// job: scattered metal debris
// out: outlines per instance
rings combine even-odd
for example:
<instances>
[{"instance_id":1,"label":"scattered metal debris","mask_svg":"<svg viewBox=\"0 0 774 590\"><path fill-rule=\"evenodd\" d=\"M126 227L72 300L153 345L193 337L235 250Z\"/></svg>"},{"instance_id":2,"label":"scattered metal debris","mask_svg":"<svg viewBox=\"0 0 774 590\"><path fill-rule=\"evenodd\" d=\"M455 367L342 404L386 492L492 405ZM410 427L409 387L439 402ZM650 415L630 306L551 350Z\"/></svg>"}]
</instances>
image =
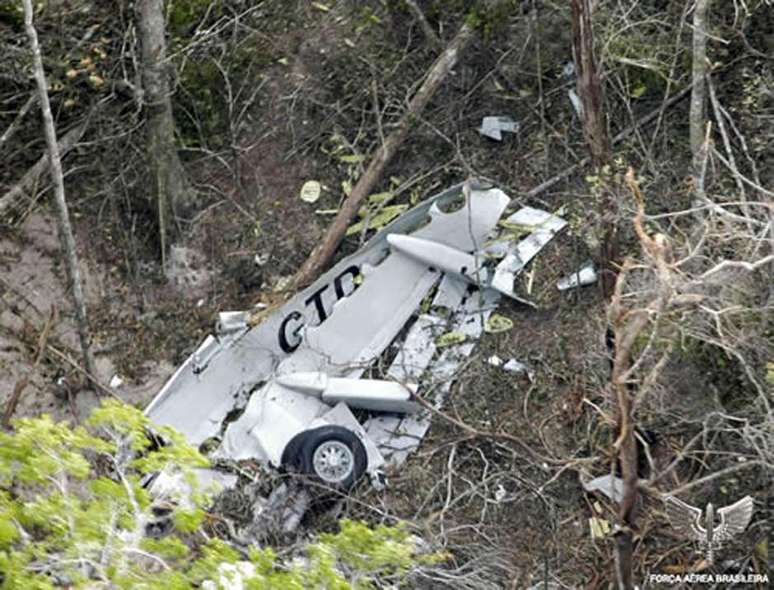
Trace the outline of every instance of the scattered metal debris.
<instances>
[{"instance_id":1,"label":"scattered metal debris","mask_svg":"<svg viewBox=\"0 0 774 590\"><path fill-rule=\"evenodd\" d=\"M532 233L517 244L507 243L505 248L506 254L502 261L497 265L491 283L491 287L502 293L513 293L515 278L534 257L567 223L564 219L548 212L528 207L524 207L506 219L509 224L521 226L531 229ZM488 248L498 248L498 242L494 242Z\"/></svg>"},{"instance_id":2,"label":"scattered metal debris","mask_svg":"<svg viewBox=\"0 0 774 590\"><path fill-rule=\"evenodd\" d=\"M481 135L497 141L502 141L502 132L514 133L518 133L520 126L519 122L515 121L510 116L487 116L482 119L482 123L478 130Z\"/></svg>"},{"instance_id":3,"label":"scattered metal debris","mask_svg":"<svg viewBox=\"0 0 774 590\"><path fill-rule=\"evenodd\" d=\"M588 482L582 482L584 489L588 492L600 492L615 502L619 503L623 497L623 479L608 474L604 476L598 477Z\"/></svg>"},{"instance_id":4,"label":"scattered metal debris","mask_svg":"<svg viewBox=\"0 0 774 590\"><path fill-rule=\"evenodd\" d=\"M568 96L574 111L581 120L583 119L583 106L582 102L580 98L574 89L568 89Z\"/></svg>"},{"instance_id":5,"label":"scattered metal debris","mask_svg":"<svg viewBox=\"0 0 774 590\"><path fill-rule=\"evenodd\" d=\"M505 361L496 355L492 355L487 360L488 364L496 367L500 367L507 372L518 373L525 373L531 383L534 381L535 375L534 371L525 364L515 359L512 359Z\"/></svg>"},{"instance_id":6,"label":"scattered metal debris","mask_svg":"<svg viewBox=\"0 0 774 590\"><path fill-rule=\"evenodd\" d=\"M557 288L562 291L577 287L589 285L595 283L597 280L597 273L595 268L593 262L589 262L577 271L561 279L557 283Z\"/></svg>"},{"instance_id":7,"label":"scattered metal debris","mask_svg":"<svg viewBox=\"0 0 774 590\"><path fill-rule=\"evenodd\" d=\"M508 218L526 226L531 234L516 245L505 239L500 245L505 258L497 265L479 246L493 237L510 198L498 189L468 189L459 184L404 213L380 231L357 252L340 262L314 283L253 326L249 312L220 313L216 329L182 365L145 410L153 422L178 428L193 445L215 440L212 458L229 460L256 459L275 467L305 472L330 486L346 489L365 473L378 485L383 481L382 470L385 464L399 465L420 442L429 427L430 413L419 410L412 398L419 389L433 391L432 403L440 406L463 359L470 354L484 330L498 323L492 314L502 293L521 301L513 292L513 279L536 253L565 225L565 220L546 212L526 207ZM281 493L290 497L283 528L296 527L309 501L298 500L299 489ZM381 379L362 377L375 376L381 355L392 343L399 350ZM467 205L449 214L439 208L459 198L463 193ZM435 284L437 288L427 313L415 314ZM404 338L395 339L412 316L415 320ZM516 360L504 364L505 370L523 370Z\"/></svg>"}]
</instances>

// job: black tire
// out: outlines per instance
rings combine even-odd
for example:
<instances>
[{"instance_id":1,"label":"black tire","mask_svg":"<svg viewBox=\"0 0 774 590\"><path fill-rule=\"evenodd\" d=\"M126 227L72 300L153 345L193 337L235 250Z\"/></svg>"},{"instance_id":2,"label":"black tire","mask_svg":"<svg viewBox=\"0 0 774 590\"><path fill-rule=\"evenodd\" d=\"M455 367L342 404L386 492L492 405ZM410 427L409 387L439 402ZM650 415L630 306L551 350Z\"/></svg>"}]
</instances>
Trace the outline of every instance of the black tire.
<instances>
[{"instance_id":1,"label":"black tire","mask_svg":"<svg viewBox=\"0 0 774 590\"><path fill-rule=\"evenodd\" d=\"M282 466L288 471L302 472L303 468L301 452L302 447L306 441L306 438L309 431L303 431L292 438L288 443L283 451L281 462Z\"/></svg>"},{"instance_id":2,"label":"black tire","mask_svg":"<svg viewBox=\"0 0 774 590\"><path fill-rule=\"evenodd\" d=\"M298 457L301 471L314 477L329 487L348 490L360 479L367 469L367 455L364 445L353 432L341 426L329 425L306 431L301 441Z\"/></svg>"}]
</instances>

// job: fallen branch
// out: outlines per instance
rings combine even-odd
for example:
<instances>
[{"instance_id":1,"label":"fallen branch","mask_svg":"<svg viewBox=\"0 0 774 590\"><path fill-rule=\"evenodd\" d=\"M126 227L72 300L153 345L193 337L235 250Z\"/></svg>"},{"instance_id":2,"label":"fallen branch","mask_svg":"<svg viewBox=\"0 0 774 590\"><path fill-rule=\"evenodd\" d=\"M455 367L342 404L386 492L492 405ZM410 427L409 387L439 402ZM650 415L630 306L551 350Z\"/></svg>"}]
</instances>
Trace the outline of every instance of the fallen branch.
<instances>
[{"instance_id":1,"label":"fallen branch","mask_svg":"<svg viewBox=\"0 0 774 590\"><path fill-rule=\"evenodd\" d=\"M18 129L26 115L35 104L37 101L37 95L33 92L19 111L13 121L0 138L0 149L2 149L3 145L13 136Z\"/></svg>"},{"instance_id":2,"label":"fallen branch","mask_svg":"<svg viewBox=\"0 0 774 590\"><path fill-rule=\"evenodd\" d=\"M460 54L468 44L474 35L474 28L466 22L429 70L422 84L410 101L408 107L398 123L396 128L385 140L375 153L367 169L343 204L321 243L314 249L294 278L292 288L297 289L305 286L312 282L329 262L361 205L381 177L384 170L405 140L413 124L418 118L458 60Z\"/></svg>"},{"instance_id":3,"label":"fallen branch","mask_svg":"<svg viewBox=\"0 0 774 590\"><path fill-rule=\"evenodd\" d=\"M14 413L21 398L22 393L29 383L29 374L23 377L17 382L9 399L2 417L2 427L6 429L10 428L10 421ZM37 369L43 357L43 354L48 344L49 337L56 318L56 308L52 306L50 314L39 336L33 366L31 372Z\"/></svg>"},{"instance_id":4,"label":"fallen branch","mask_svg":"<svg viewBox=\"0 0 774 590\"><path fill-rule=\"evenodd\" d=\"M17 184L16 184L0 198L0 215L4 214L14 206L26 193L36 186L40 178L49 168L49 155L46 153L28 170ZM63 135L57 143L60 157L62 157L75 146L82 136L86 128L87 120L84 121Z\"/></svg>"}]
</instances>

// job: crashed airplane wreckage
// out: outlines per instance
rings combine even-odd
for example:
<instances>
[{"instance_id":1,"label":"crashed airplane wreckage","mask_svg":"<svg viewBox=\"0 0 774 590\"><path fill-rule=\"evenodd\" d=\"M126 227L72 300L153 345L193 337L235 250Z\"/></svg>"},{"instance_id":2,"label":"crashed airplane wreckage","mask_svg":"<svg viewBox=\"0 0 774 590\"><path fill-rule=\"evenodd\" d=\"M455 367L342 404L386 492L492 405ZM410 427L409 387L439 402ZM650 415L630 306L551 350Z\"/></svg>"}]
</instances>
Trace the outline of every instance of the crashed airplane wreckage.
<instances>
[{"instance_id":1,"label":"crashed airplane wreckage","mask_svg":"<svg viewBox=\"0 0 774 590\"><path fill-rule=\"evenodd\" d=\"M498 224L511 199L502 191L464 183L451 188L419 204L382 229L356 253L342 260L318 280L255 325L249 312L222 312L215 330L179 368L146 409L146 415L157 425L169 425L181 431L192 445L216 446L210 458L233 460L256 459L271 466L308 473L327 486L346 490L367 472L378 485L385 465L400 465L418 445L429 427L430 415L412 400L418 390L439 406L463 358L470 354L490 315L503 295L525 302L513 292L515 276L567 223L553 214L525 206L505 221L532 233L520 242L498 237ZM457 337L453 346L440 346L439 336L453 332ZM204 470L201 479L227 481L215 471ZM453 212L444 212L456 203L462 205Z\"/></svg>"}]
</instances>

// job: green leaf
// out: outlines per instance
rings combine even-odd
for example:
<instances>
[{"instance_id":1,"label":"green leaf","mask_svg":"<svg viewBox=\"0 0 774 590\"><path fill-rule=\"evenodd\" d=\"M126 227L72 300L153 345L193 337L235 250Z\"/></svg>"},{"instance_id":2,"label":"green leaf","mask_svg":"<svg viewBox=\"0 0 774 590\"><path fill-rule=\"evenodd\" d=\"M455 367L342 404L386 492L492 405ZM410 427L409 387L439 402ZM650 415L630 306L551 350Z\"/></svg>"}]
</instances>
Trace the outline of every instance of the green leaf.
<instances>
[{"instance_id":1,"label":"green leaf","mask_svg":"<svg viewBox=\"0 0 774 590\"><path fill-rule=\"evenodd\" d=\"M641 97L647 90L647 86L639 79L634 85L630 93L632 97L637 98Z\"/></svg>"},{"instance_id":2,"label":"green leaf","mask_svg":"<svg viewBox=\"0 0 774 590\"><path fill-rule=\"evenodd\" d=\"M359 163L365 160L365 156L358 154L352 154L346 155L339 156L339 160L345 163L354 164Z\"/></svg>"},{"instance_id":3,"label":"green leaf","mask_svg":"<svg viewBox=\"0 0 774 590\"><path fill-rule=\"evenodd\" d=\"M314 203L319 199L321 192L321 183L315 180L310 180L305 182L301 189L300 196L301 200L310 203Z\"/></svg>"},{"instance_id":4,"label":"green leaf","mask_svg":"<svg viewBox=\"0 0 774 590\"><path fill-rule=\"evenodd\" d=\"M407 210L408 204L401 204L399 205L393 205L384 207L368 221L368 229L379 229L392 221L402 213ZM364 219L348 227L346 234L348 236L359 234L364 229L366 219Z\"/></svg>"},{"instance_id":5,"label":"green leaf","mask_svg":"<svg viewBox=\"0 0 774 590\"><path fill-rule=\"evenodd\" d=\"M492 314L485 322L484 330L488 333L500 333L513 329L513 321L507 317L497 314Z\"/></svg>"},{"instance_id":6,"label":"green leaf","mask_svg":"<svg viewBox=\"0 0 774 590\"><path fill-rule=\"evenodd\" d=\"M435 342L437 347L441 348L459 344L465 341L467 337L464 333L457 331L452 331L441 335L437 338Z\"/></svg>"},{"instance_id":7,"label":"green leaf","mask_svg":"<svg viewBox=\"0 0 774 590\"><path fill-rule=\"evenodd\" d=\"M3 516L0 514L0 549L5 549L13 543L19 538L19 532L14 524Z\"/></svg>"},{"instance_id":8,"label":"green leaf","mask_svg":"<svg viewBox=\"0 0 774 590\"><path fill-rule=\"evenodd\" d=\"M204 510L198 508L191 510L178 509L173 513L173 522L176 529L184 533L192 533L200 526L204 518L205 514Z\"/></svg>"}]
</instances>

